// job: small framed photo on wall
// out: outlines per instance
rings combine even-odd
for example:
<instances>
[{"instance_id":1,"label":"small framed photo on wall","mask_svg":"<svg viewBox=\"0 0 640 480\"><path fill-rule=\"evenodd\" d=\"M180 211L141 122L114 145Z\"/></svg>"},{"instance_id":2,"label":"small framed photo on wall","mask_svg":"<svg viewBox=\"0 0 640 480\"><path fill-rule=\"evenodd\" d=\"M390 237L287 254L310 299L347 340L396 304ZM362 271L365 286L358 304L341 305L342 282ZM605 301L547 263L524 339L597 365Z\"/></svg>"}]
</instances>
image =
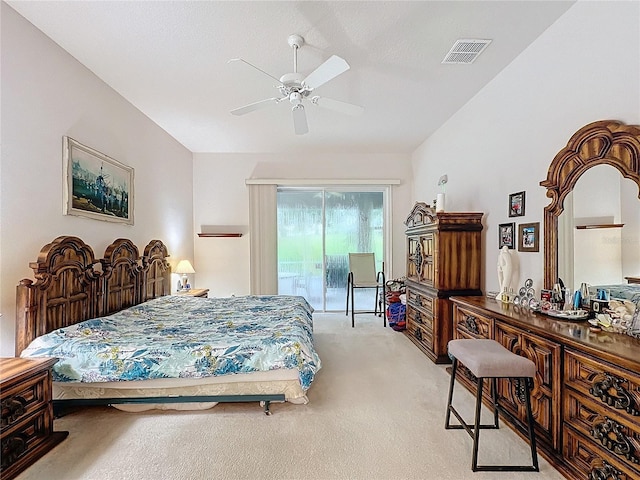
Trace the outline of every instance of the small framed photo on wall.
<instances>
[{"instance_id":1,"label":"small framed photo on wall","mask_svg":"<svg viewBox=\"0 0 640 480\"><path fill-rule=\"evenodd\" d=\"M498 249L506 246L510 249L513 249L515 246L515 223L506 223L504 224L499 224L499 236Z\"/></svg>"},{"instance_id":2,"label":"small framed photo on wall","mask_svg":"<svg viewBox=\"0 0 640 480\"><path fill-rule=\"evenodd\" d=\"M509 195L509 217L519 217L525 215L525 191L514 193Z\"/></svg>"},{"instance_id":3,"label":"small framed photo on wall","mask_svg":"<svg viewBox=\"0 0 640 480\"><path fill-rule=\"evenodd\" d=\"M539 252L539 222L533 223L519 224L518 237L518 251L527 252Z\"/></svg>"}]
</instances>

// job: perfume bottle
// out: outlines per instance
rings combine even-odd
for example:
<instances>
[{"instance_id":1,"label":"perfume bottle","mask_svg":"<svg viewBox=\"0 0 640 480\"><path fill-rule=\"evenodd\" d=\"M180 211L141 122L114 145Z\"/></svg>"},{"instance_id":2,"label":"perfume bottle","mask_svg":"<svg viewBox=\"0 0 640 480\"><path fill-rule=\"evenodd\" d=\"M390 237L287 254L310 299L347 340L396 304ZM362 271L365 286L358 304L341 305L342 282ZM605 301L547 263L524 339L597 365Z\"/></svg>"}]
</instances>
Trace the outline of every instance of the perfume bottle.
<instances>
[{"instance_id":1,"label":"perfume bottle","mask_svg":"<svg viewBox=\"0 0 640 480\"><path fill-rule=\"evenodd\" d=\"M573 302L573 309L576 310L580 309L582 305L582 295L580 290L578 290L574 293Z\"/></svg>"}]
</instances>

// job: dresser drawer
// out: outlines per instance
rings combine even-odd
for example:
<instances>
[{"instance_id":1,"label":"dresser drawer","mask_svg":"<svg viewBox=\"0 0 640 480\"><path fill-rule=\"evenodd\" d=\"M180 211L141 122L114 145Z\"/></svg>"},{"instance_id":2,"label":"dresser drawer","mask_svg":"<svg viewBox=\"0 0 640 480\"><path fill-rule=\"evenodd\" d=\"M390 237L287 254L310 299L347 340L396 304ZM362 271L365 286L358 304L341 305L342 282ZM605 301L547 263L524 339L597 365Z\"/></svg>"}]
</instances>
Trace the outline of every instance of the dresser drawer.
<instances>
[{"instance_id":1,"label":"dresser drawer","mask_svg":"<svg viewBox=\"0 0 640 480\"><path fill-rule=\"evenodd\" d=\"M14 385L10 386L2 391L1 431L4 436L4 432L47 403L49 394L46 390L48 384L47 379L49 374L48 371L43 371Z\"/></svg>"},{"instance_id":2,"label":"dresser drawer","mask_svg":"<svg viewBox=\"0 0 640 480\"><path fill-rule=\"evenodd\" d=\"M566 385L588 397L600 405L604 405L628 421L640 424L640 377L637 373L633 373L602 361L598 361L585 354L567 349L565 353L564 372Z\"/></svg>"},{"instance_id":3,"label":"dresser drawer","mask_svg":"<svg viewBox=\"0 0 640 480\"><path fill-rule=\"evenodd\" d=\"M425 329L431 333L433 333L433 318L431 314L427 313L423 310L418 309L411 305L407 305L406 314L409 321L421 326L424 330Z\"/></svg>"},{"instance_id":4,"label":"dresser drawer","mask_svg":"<svg viewBox=\"0 0 640 480\"><path fill-rule=\"evenodd\" d=\"M531 393L531 403L535 424L536 434L540 443L543 448L559 452L561 448L561 428L562 410L561 395L562 391L561 374L562 348L560 344L551 340L523 330L501 321L496 321L494 325L494 339L510 351L533 361L536 366L536 370L533 389ZM525 421L526 417L523 383L517 379L503 379L498 382L498 395L500 404L513 415L517 416L521 421Z\"/></svg>"},{"instance_id":5,"label":"dresser drawer","mask_svg":"<svg viewBox=\"0 0 640 480\"><path fill-rule=\"evenodd\" d=\"M479 314L476 312L454 304L454 334L455 338L493 338L493 318Z\"/></svg>"},{"instance_id":6,"label":"dresser drawer","mask_svg":"<svg viewBox=\"0 0 640 480\"><path fill-rule=\"evenodd\" d=\"M407 332L413 341L428 351L433 353L433 336L432 332L423 325L418 324L413 321L412 322L410 317L407 323Z\"/></svg>"},{"instance_id":7,"label":"dresser drawer","mask_svg":"<svg viewBox=\"0 0 640 480\"><path fill-rule=\"evenodd\" d=\"M627 465L636 472L636 478L640 478L640 452L637 448L640 444L640 430L636 424L626 422L621 416L613 414L609 411L604 411L593 401L568 389L565 393L564 410L564 417L565 425L569 425L598 446L598 448L608 453L607 457L615 457L623 464Z\"/></svg>"},{"instance_id":8,"label":"dresser drawer","mask_svg":"<svg viewBox=\"0 0 640 480\"><path fill-rule=\"evenodd\" d=\"M426 312L432 315L434 314L434 297L426 294L422 292L410 289L408 291L408 303L409 303Z\"/></svg>"},{"instance_id":9,"label":"dresser drawer","mask_svg":"<svg viewBox=\"0 0 640 480\"><path fill-rule=\"evenodd\" d=\"M563 443L564 447L563 456L565 461L576 474L576 478L585 479L628 480L636 480L638 477L638 473L631 469L626 464L618 462L616 458L612 458L603 451L594 443L581 435L569 427L565 427L563 433Z\"/></svg>"}]
</instances>

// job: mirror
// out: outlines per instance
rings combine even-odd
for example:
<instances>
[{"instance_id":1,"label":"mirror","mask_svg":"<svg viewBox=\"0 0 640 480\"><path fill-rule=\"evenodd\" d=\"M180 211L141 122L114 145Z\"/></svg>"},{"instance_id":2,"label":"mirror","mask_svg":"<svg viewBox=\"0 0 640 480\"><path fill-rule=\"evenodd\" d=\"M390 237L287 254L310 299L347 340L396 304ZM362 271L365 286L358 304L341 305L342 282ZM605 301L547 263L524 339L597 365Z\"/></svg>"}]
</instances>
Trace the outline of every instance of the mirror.
<instances>
[{"instance_id":1,"label":"mirror","mask_svg":"<svg viewBox=\"0 0 640 480\"><path fill-rule=\"evenodd\" d=\"M601 165L608 165L615 168L623 177L631 180L635 185L635 203L640 197L640 126L626 125L616 121L605 120L591 123L576 132L566 145L551 162L546 179L539 184L547 188L547 197L551 198L551 203L544 209L544 288L551 288L559 276L559 244L558 220L565 208L565 199L568 206L573 200L573 195L566 200L583 174L592 168ZM566 248L567 241L563 241L562 249ZM583 281L579 277L573 280Z\"/></svg>"},{"instance_id":2,"label":"mirror","mask_svg":"<svg viewBox=\"0 0 640 480\"><path fill-rule=\"evenodd\" d=\"M631 180L623 178L615 167L605 164L593 166L580 177L572 190L565 198L563 211L558 218L558 275L572 291L578 290L583 282L593 285L626 284L625 275L638 275L640 271L640 204L636 198L637 188Z\"/></svg>"}]
</instances>

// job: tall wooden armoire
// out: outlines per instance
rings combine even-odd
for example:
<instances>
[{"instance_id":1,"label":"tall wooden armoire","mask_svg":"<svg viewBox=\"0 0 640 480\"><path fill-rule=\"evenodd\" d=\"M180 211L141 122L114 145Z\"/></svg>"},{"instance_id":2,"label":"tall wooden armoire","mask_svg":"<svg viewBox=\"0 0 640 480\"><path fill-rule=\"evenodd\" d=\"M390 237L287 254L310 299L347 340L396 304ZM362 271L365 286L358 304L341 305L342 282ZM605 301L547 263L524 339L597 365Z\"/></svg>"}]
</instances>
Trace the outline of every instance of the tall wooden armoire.
<instances>
[{"instance_id":1,"label":"tall wooden armoire","mask_svg":"<svg viewBox=\"0 0 640 480\"><path fill-rule=\"evenodd\" d=\"M434 363L448 363L447 344L453 338L452 305L448 297L455 295L482 295L481 289L482 233L482 213L474 212L437 212L425 203L417 202L405 222L407 239L406 282L407 296L406 315L407 327L406 334Z\"/></svg>"}]
</instances>

